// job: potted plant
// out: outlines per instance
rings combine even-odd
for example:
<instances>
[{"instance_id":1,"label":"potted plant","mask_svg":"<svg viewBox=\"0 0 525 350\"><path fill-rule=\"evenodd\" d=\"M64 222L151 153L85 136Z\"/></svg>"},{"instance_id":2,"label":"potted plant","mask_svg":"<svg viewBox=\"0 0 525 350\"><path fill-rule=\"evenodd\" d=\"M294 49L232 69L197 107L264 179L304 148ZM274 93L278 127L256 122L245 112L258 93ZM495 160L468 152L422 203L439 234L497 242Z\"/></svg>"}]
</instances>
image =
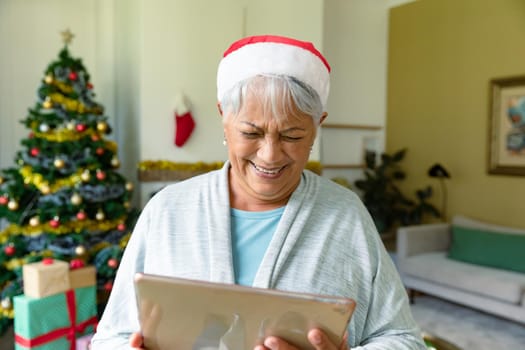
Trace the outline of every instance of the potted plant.
<instances>
[{"instance_id":1,"label":"potted plant","mask_svg":"<svg viewBox=\"0 0 525 350\"><path fill-rule=\"evenodd\" d=\"M378 231L383 234L389 232L397 225L407 225L420 224L425 214L429 214L439 218L440 212L427 200L432 196L432 188L429 186L423 189L416 190L416 199L415 201L405 196L396 184L406 178L406 175L400 165L406 153L406 149L402 149L390 155L386 153L381 154L379 164L376 164L376 152L371 151L367 151L365 158L366 168L364 172L365 178L360 180L355 181L355 187L359 189L364 203L371 215Z\"/></svg>"}]
</instances>

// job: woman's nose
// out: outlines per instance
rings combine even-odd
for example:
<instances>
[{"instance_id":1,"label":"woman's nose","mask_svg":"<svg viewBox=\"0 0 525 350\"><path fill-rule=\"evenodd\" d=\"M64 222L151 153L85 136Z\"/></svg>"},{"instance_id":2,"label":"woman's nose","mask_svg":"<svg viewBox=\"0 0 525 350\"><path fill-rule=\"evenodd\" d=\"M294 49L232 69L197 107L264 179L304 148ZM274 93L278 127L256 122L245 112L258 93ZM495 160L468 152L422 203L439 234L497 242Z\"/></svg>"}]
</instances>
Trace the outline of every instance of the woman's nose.
<instances>
[{"instance_id":1,"label":"woman's nose","mask_svg":"<svg viewBox=\"0 0 525 350\"><path fill-rule=\"evenodd\" d=\"M273 140L269 140L265 139L262 143L259 149L258 154L259 158L269 164L277 162L281 160L283 154L280 142Z\"/></svg>"}]
</instances>

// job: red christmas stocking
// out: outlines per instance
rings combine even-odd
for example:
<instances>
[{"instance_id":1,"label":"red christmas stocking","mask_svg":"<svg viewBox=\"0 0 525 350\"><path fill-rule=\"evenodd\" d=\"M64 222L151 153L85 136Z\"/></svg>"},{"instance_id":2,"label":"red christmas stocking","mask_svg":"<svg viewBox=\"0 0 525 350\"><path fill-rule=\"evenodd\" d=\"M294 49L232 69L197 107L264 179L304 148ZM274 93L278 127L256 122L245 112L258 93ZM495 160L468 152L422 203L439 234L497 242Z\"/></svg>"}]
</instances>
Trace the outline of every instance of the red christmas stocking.
<instances>
[{"instance_id":1,"label":"red christmas stocking","mask_svg":"<svg viewBox=\"0 0 525 350\"><path fill-rule=\"evenodd\" d=\"M174 142L177 147L182 147L187 141L191 135L195 127L195 122L191 113L184 100L183 96L178 96L177 98L175 112L175 121L176 125L175 138Z\"/></svg>"}]
</instances>

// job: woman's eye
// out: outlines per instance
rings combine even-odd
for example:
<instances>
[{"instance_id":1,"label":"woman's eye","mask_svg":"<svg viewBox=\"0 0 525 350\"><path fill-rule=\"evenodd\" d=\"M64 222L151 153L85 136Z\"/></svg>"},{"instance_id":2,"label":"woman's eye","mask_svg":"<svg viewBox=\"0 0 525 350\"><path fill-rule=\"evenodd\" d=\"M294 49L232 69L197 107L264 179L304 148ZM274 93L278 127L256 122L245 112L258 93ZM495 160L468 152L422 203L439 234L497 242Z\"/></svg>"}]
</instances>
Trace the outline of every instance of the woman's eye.
<instances>
[{"instance_id":1,"label":"woman's eye","mask_svg":"<svg viewBox=\"0 0 525 350\"><path fill-rule=\"evenodd\" d=\"M259 137L260 134L255 132L242 132L242 134L244 137L251 138L255 138Z\"/></svg>"},{"instance_id":2,"label":"woman's eye","mask_svg":"<svg viewBox=\"0 0 525 350\"><path fill-rule=\"evenodd\" d=\"M283 136L282 139L286 141L295 142L299 141L303 138L301 137L297 137L287 136Z\"/></svg>"}]
</instances>

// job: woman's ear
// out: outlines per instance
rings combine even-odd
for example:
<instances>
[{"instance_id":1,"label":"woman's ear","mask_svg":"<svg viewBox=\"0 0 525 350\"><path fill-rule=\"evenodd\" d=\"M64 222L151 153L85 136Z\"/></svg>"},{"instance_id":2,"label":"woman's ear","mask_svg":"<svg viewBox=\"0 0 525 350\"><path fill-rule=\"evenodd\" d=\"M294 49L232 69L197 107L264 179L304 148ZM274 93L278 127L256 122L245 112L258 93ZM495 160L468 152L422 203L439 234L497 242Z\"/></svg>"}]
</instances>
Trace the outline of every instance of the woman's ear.
<instances>
[{"instance_id":1,"label":"woman's ear","mask_svg":"<svg viewBox=\"0 0 525 350\"><path fill-rule=\"evenodd\" d=\"M327 117L328 115L328 113L327 112L323 112L323 114L321 116L319 123L319 125L321 125Z\"/></svg>"},{"instance_id":2,"label":"woman's ear","mask_svg":"<svg viewBox=\"0 0 525 350\"><path fill-rule=\"evenodd\" d=\"M217 106L220 116L223 116L223 110L222 110L220 102L217 102Z\"/></svg>"}]
</instances>

